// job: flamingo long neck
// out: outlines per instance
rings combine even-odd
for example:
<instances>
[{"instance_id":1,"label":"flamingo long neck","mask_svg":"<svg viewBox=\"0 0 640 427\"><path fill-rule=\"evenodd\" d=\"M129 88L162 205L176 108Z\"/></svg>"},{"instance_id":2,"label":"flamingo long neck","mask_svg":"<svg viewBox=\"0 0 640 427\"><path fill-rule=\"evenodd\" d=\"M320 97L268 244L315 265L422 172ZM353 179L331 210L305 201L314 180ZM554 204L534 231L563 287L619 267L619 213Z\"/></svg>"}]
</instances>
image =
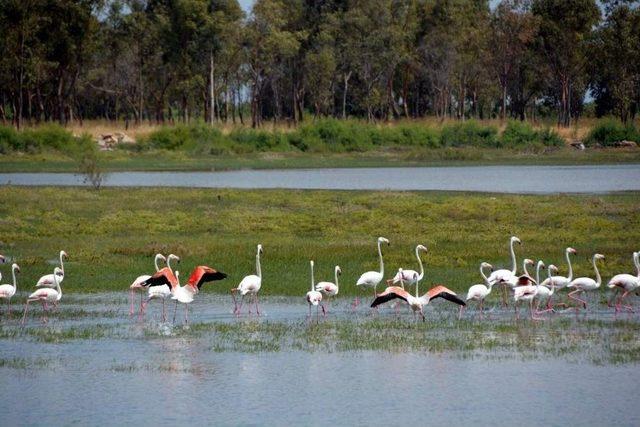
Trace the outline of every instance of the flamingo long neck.
<instances>
[{"instance_id":1,"label":"flamingo long neck","mask_svg":"<svg viewBox=\"0 0 640 427\"><path fill-rule=\"evenodd\" d=\"M515 241L511 240L510 245L510 249L512 264L512 275L515 275L517 270L516 259L514 248L514 242Z\"/></svg>"},{"instance_id":2,"label":"flamingo long neck","mask_svg":"<svg viewBox=\"0 0 640 427\"><path fill-rule=\"evenodd\" d=\"M570 283L573 279L573 274L572 265L570 259L570 251L566 251L566 260L568 264L569 271L568 276L568 280Z\"/></svg>"},{"instance_id":3,"label":"flamingo long neck","mask_svg":"<svg viewBox=\"0 0 640 427\"><path fill-rule=\"evenodd\" d=\"M62 271L62 272L64 276L64 269L63 258L63 254L61 251L59 257L60 263L60 267Z\"/></svg>"},{"instance_id":4,"label":"flamingo long neck","mask_svg":"<svg viewBox=\"0 0 640 427\"><path fill-rule=\"evenodd\" d=\"M552 269L548 268L548 276L549 282L551 285L550 293L549 294L550 296L554 294L555 290L555 283L552 279L552 275L551 270Z\"/></svg>"},{"instance_id":5,"label":"flamingo long neck","mask_svg":"<svg viewBox=\"0 0 640 427\"><path fill-rule=\"evenodd\" d=\"M378 241L378 249L380 264L380 273L383 278L384 276L384 269L383 258L381 248L381 243L382 242Z\"/></svg>"},{"instance_id":6,"label":"flamingo long neck","mask_svg":"<svg viewBox=\"0 0 640 427\"><path fill-rule=\"evenodd\" d=\"M416 282L416 298L419 298L419 289L418 291L419 283L419 279L417 279Z\"/></svg>"},{"instance_id":7,"label":"flamingo long neck","mask_svg":"<svg viewBox=\"0 0 640 427\"><path fill-rule=\"evenodd\" d=\"M540 284L540 269L542 264L539 262L536 267L536 280L537 284Z\"/></svg>"},{"instance_id":8,"label":"flamingo long neck","mask_svg":"<svg viewBox=\"0 0 640 427\"><path fill-rule=\"evenodd\" d=\"M171 257L168 257L166 263L167 266L172 272L173 270L170 264L171 261Z\"/></svg>"},{"instance_id":9,"label":"flamingo long neck","mask_svg":"<svg viewBox=\"0 0 640 427\"><path fill-rule=\"evenodd\" d=\"M314 281L315 283L314 276L314 265L315 264L311 263L311 291L314 291Z\"/></svg>"},{"instance_id":10,"label":"flamingo long neck","mask_svg":"<svg viewBox=\"0 0 640 427\"><path fill-rule=\"evenodd\" d=\"M160 270L158 263L161 258L160 254L155 255L154 264L156 272Z\"/></svg>"},{"instance_id":11,"label":"flamingo long neck","mask_svg":"<svg viewBox=\"0 0 640 427\"><path fill-rule=\"evenodd\" d=\"M592 263L596 274L596 282L598 288L601 284L601 276L598 269L595 255L594 256L592 259Z\"/></svg>"},{"instance_id":12,"label":"flamingo long neck","mask_svg":"<svg viewBox=\"0 0 640 427\"><path fill-rule=\"evenodd\" d=\"M530 275L527 268L527 264L526 260L527 259L523 260L523 270L525 275L530 277Z\"/></svg>"},{"instance_id":13,"label":"flamingo long neck","mask_svg":"<svg viewBox=\"0 0 640 427\"><path fill-rule=\"evenodd\" d=\"M336 287L339 287L338 276L338 270L337 267L334 271L335 283Z\"/></svg>"},{"instance_id":14,"label":"flamingo long neck","mask_svg":"<svg viewBox=\"0 0 640 427\"><path fill-rule=\"evenodd\" d=\"M415 251L416 257L418 261L420 268L420 273L418 277L418 280L422 280L424 276L424 269L422 261L419 255L419 249L417 246Z\"/></svg>"},{"instance_id":15,"label":"flamingo long neck","mask_svg":"<svg viewBox=\"0 0 640 427\"><path fill-rule=\"evenodd\" d=\"M635 257L633 258L635 267L636 267L637 271L637 277L640 278L640 253L636 253Z\"/></svg>"},{"instance_id":16,"label":"flamingo long neck","mask_svg":"<svg viewBox=\"0 0 640 427\"><path fill-rule=\"evenodd\" d=\"M12 268L12 272L13 284L14 289L17 289L16 272L16 268Z\"/></svg>"},{"instance_id":17,"label":"flamingo long neck","mask_svg":"<svg viewBox=\"0 0 640 427\"><path fill-rule=\"evenodd\" d=\"M61 297L62 293L59 280L57 275L54 271L54 281L56 285L56 289L58 293L58 297Z\"/></svg>"},{"instance_id":18,"label":"flamingo long neck","mask_svg":"<svg viewBox=\"0 0 640 427\"><path fill-rule=\"evenodd\" d=\"M256 272L258 277L261 278L261 270L260 257L260 253L259 250L256 256Z\"/></svg>"},{"instance_id":19,"label":"flamingo long neck","mask_svg":"<svg viewBox=\"0 0 640 427\"><path fill-rule=\"evenodd\" d=\"M480 268L480 272L484 280L484 281L488 288L490 294L493 284L488 279L488 278L484 272L483 267L481 264Z\"/></svg>"}]
</instances>

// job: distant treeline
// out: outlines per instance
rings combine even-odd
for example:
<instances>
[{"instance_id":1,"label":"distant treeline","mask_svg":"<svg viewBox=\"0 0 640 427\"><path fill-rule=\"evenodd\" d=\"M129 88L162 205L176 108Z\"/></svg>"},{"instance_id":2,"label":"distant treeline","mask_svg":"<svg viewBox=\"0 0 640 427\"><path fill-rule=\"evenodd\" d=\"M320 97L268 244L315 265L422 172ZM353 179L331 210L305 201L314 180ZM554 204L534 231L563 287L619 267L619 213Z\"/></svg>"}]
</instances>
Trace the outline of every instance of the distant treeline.
<instances>
[{"instance_id":1,"label":"distant treeline","mask_svg":"<svg viewBox=\"0 0 640 427\"><path fill-rule=\"evenodd\" d=\"M167 122L187 122L194 120L244 122L258 127L265 120L297 122L310 114L319 117L355 117L370 120L432 116L461 119L557 117L558 124L567 126L584 112L586 93L594 102L596 115L617 115L624 123L636 116L640 107L640 8L636 0L506 0L492 7L489 0L258 0L247 17L235 0L0 0L0 121L19 127L24 123L94 119Z\"/></svg>"}]
</instances>

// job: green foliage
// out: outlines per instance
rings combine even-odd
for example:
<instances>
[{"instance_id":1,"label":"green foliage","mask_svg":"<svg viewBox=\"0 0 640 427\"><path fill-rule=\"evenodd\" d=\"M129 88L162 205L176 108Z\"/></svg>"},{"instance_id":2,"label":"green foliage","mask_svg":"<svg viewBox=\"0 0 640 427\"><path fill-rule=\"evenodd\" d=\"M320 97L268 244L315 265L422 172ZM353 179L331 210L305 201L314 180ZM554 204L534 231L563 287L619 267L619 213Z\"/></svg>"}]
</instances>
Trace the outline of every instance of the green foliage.
<instances>
[{"instance_id":1,"label":"green foliage","mask_svg":"<svg viewBox=\"0 0 640 427\"><path fill-rule=\"evenodd\" d=\"M441 137L441 145L448 147L472 146L485 147L494 147L498 145L497 132L497 128L493 126L483 125L476 121L471 120L469 121L445 125L442 130Z\"/></svg>"},{"instance_id":2,"label":"green foliage","mask_svg":"<svg viewBox=\"0 0 640 427\"><path fill-rule=\"evenodd\" d=\"M9 127L0 126L0 153L18 152L34 154L49 151L55 151L70 155L76 151L79 138L73 136L72 133L57 125L51 124L33 129L29 129L19 132L13 128Z\"/></svg>"},{"instance_id":3,"label":"green foliage","mask_svg":"<svg viewBox=\"0 0 640 427\"><path fill-rule=\"evenodd\" d=\"M499 146L504 147L514 148L532 146L560 146L564 145L563 139L549 127L539 131L534 129L529 123L521 121L510 120L507 125L499 140Z\"/></svg>"},{"instance_id":4,"label":"green foliage","mask_svg":"<svg viewBox=\"0 0 640 427\"><path fill-rule=\"evenodd\" d=\"M600 121L590 132L585 140L585 144L591 146L598 144L606 147L615 145L614 143L625 140L634 141L640 143L640 132L633 124L623 125L620 121L613 119L605 119L607 120Z\"/></svg>"}]
</instances>

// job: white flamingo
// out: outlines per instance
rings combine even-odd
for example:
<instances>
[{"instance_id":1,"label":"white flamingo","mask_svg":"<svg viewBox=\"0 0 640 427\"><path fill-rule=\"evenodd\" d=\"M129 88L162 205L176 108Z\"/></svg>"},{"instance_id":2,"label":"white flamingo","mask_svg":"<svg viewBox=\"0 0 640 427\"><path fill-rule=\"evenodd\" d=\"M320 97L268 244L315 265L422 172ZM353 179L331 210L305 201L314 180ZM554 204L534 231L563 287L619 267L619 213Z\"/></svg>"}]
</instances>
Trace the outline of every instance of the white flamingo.
<instances>
[{"instance_id":1,"label":"white flamingo","mask_svg":"<svg viewBox=\"0 0 640 427\"><path fill-rule=\"evenodd\" d=\"M596 261L600 259L605 259L604 255L596 253L592 258L592 263L596 276L596 280L588 277L583 277L577 278L570 282L567 288L574 288L574 290L568 294L568 297L577 301L583 304L583 308L587 309L587 301L573 296L580 292L584 293L598 289L600 286L602 281L600 273L597 266ZM575 310L578 310L577 305Z\"/></svg>"},{"instance_id":2,"label":"white flamingo","mask_svg":"<svg viewBox=\"0 0 640 427\"><path fill-rule=\"evenodd\" d=\"M611 289L622 290L623 294L618 299L615 305L616 312L623 308L633 313L632 307L628 305L622 305L622 301L628 294L637 290L640 286L640 252L633 252L633 263L637 270L637 275L627 274L626 273L614 275L606 286Z\"/></svg>"},{"instance_id":3,"label":"white flamingo","mask_svg":"<svg viewBox=\"0 0 640 427\"><path fill-rule=\"evenodd\" d=\"M326 304L328 308L329 300L337 295L339 291L339 286L338 277L342 274L340 266L336 265L334 269L334 277L335 283L325 281L319 282L315 285L315 290L320 292L326 296Z\"/></svg>"},{"instance_id":4,"label":"white flamingo","mask_svg":"<svg viewBox=\"0 0 640 427\"><path fill-rule=\"evenodd\" d=\"M147 298L141 306L141 311L143 315L149 302L153 299L162 299L162 321L165 322L166 320L166 298L171 297L171 288L166 284L158 286L152 286L148 287ZM169 254L166 260L166 264L169 269L173 270L171 266L171 261L175 259L178 264L181 258L174 254Z\"/></svg>"},{"instance_id":5,"label":"white flamingo","mask_svg":"<svg viewBox=\"0 0 640 427\"><path fill-rule=\"evenodd\" d=\"M142 313L143 307L143 297L142 293L146 290L146 287L142 284L152 276L150 275L141 275L136 278L129 287L130 293L130 309L129 314L131 317L134 313L134 293L137 291L141 292L140 295L140 313ZM158 264L160 260L167 262L167 258L163 255L159 253L155 255L154 261L155 271L157 272L161 270Z\"/></svg>"},{"instance_id":6,"label":"white flamingo","mask_svg":"<svg viewBox=\"0 0 640 427\"><path fill-rule=\"evenodd\" d=\"M500 284L503 288L503 305L507 305L507 286L513 288L517 282L517 278L516 274L517 266L516 258L514 248L515 243L521 244L521 240L515 236L510 237L510 250L512 265L512 270L502 269L496 270L492 272L488 279L493 285Z\"/></svg>"},{"instance_id":7,"label":"white flamingo","mask_svg":"<svg viewBox=\"0 0 640 427\"><path fill-rule=\"evenodd\" d=\"M557 273L558 269L555 265L552 264L547 267L548 278L544 280L551 283L551 290L545 286L541 285L538 286L537 291L535 298L538 302L536 308L536 313L539 314L551 311L554 311L552 303L551 303L553 294L555 293L556 287L555 283L557 283L553 280L553 274ZM544 301L546 301L546 309L541 311L539 310L540 304Z\"/></svg>"},{"instance_id":8,"label":"white flamingo","mask_svg":"<svg viewBox=\"0 0 640 427\"><path fill-rule=\"evenodd\" d=\"M571 247L567 247L565 250L565 255L568 266L568 275L567 277L556 275L553 276L552 279L547 278L540 284L550 289L552 281L555 286L556 290L564 289L573 279L573 271L570 257L570 253L576 255L577 251Z\"/></svg>"},{"instance_id":9,"label":"white flamingo","mask_svg":"<svg viewBox=\"0 0 640 427\"><path fill-rule=\"evenodd\" d=\"M258 301L258 293L261 287L261 283L262 279L261 270L260 256L263 252L262 244L257 244L256 263L256 274L245 276L236 288L232 288L231 292L234 302L234 314L240 315L240 312L244 299L247 294L253 296L255 302L256 312L258 316L260 315ZM239 292L242 298L239 307L235 297L235 292ZM251 314L250 302L249 304L249 314Z\"/></svg>"},{"instance_id":10,"label":"white flamingo","mask_svg":"<svg viewBox=\"0 0 640 427\"><path fill-rule=\"evenodd\" d=\"M321 303L323 298L322 292L315 290L314 269L314 261L312 260L310 261L311 275L311 286L310 290L306 294L306 299L308 303L309 309L309 318L311 318L311 307L316 305L316 320L318 321L319 314L318 311L318 307L322 307L323 315L326 314L324 307Z\"/></svg>"},{"instance_id":11,"label":"white flamingo","mask_svg":"<svg viewBox=\"0 0 640 427\"><path fill-rule=\"evenodd\" d=\"M29 296L26 302L23 318L21 323L24 324L26 317L29 303L36 301L42 302L43 310L43 321L48 323L47 312L49 303L55 303L61 299L62 293L60 286L60 280L63 276L62 268L55 267L53 275L53 279L56 287L55 289L45 287L38 289Z\"/></svg>"},{"instance_id":12,"label":"white flamingo","mask_svg":"<svg viewBox=\"0 0 640 427\"><path fill-rule=\"evenodd\" d=\"M386 281L387 285L395 285L400 284L404 290L404 284L411 285L415 284L413 277L418 274L415 270L407 269L399 269L399 271L393 278ZM423 245L417 245L415 249L415 255L418 261L420 269L420 273L418 276L418 280L423 280L424 276L424 268L419 252L421 251L428 252L427 247ZM402 271L402 277L400 272L400 271Z\"/></svg>"},{"instance_id":13,"label":"white flamingo","mask_svg":"<svg viewBox=\"0 0 640 427\"><path fill-rule=\"evenodd\" d=\"M361 287L368 287L373 288L374 294L374 298L376 297L376 293L377 285L383 280L384 274L384 265L382 252L381 248L381 244L385 243L390 246L389 240L383 237L379 237L377 240L377 245L379 257L380 267L380 271L370 271L363 273L357 281L356 286ZM358 304L358 299L356 298L355 306L359 305Z\"/></svg>"},{"instance_id":14,"label":"white flamingo","mask_svg":"<svg viewBox=\"0 0 640 427\"><path fill-rule=\"evenodd\" d=\"M523 275L518 278L518 282L519 286L515 287L514 296L516 318L519 318L519 314L518 310L520 301L525 301L529 302L530 310L530 315L532 320L537 320L541 319L534 315L533 305L533 301L537 294L538 290L539 276L539 272L541 268L545 268L544 262L540 260L537 264L536 271L537 280L535 280L527 275Z\"/></svg>"},{"instance_id":15,"label":"white flamingo","mask_svg":"<svg viewBox=\"0 0 640 427\"><path fill-rule=\"evenodd\" d=\"M491 293L493 285L488 279L488 278L484 272L484 268L492 269L494 267L492 265L486 262L482 262L480 265L480 273L484 280L484 284L476 284L471 286L468 291L465 302L472 300L479 301L480 305L480 309L481 317L483 316L483 303L487 296ZM459 318L460 318L465 307L461 305L460 309Z\"/></svg>"},{"instance_id":16,"label":"white flamingo","mask_svg":"<svg viewBox=\"0 0 640 427\"><path fill-rule=\"evenodd\" d=\"M55 288L56 286L55 281L54 274L48 274L41 277L36 284L36 287L40 288L41 287ZM59 254L60 267L61 273L57 278L61 284L64 279L64 259L68 257L67 253L62 249Z\"/></svg>"},{"instance_id":17,"label":"white flamingo","mask_svg":"<svg viewBox=\"0 0 640 427\"><path fill-rule=\"evenodd\" d=\"M407 302L413 311L414 315L419 312L424 322L426 320L423 310L424 306L430 303L431 300L439 297L463 306L466 305L456 294L447 288L441 285L436 286L419 298L419 282L418 275L416 272L413 279L414 280L416 289L415 296L412 295L404 289L398 286L387 287L384 292L378 295L371 304L372 308L394 299L401 299Z\"/></svg>"},{"instance_id":18,"label":"white flamingo","mask_svg":"<svg viewBox=\"0 0 640 427\"><path fill-rule=\"evenodd\" d=\"M8 307L8 315L11 315L11 298L16 294L17 286L16 273L21 271L19 267L16 263L12 263L12 272L13 284L4 284L0 285L0 299L6 299Z\"/></svg>"}]
</instances>

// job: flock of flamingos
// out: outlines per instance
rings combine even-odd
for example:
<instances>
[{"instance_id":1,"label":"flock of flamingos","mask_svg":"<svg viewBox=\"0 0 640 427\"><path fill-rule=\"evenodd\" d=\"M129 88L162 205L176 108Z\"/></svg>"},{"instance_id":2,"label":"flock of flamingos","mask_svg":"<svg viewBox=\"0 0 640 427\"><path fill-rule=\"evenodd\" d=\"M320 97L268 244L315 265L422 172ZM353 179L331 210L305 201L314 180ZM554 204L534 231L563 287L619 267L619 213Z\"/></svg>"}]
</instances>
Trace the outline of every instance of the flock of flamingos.
<instances>
[{"instance_id":1,"label":"flock of flamingos","mask_svg":"<svg viewBox=\"0 0 640 427\"><path fill-rule=\"evenodd\" d=\"M415 250L420 272L410 269L399 269L393 278L386 280L386 289L381 293L377 293L377 288L384 280L383 244L389 244L389 240L383 237L376 239L380 266L380 271L369 271L362 274L356 283L356 287L373 288L373 308L392 300L404 301L413 311L414 317L418 313L425 320L423 309L432 299L441 298L460 305L459 318L468 301L478 301L481 317L484 312L484 301L490 294L494 285L502 286L502 303L507 306L508 292L512 293L517 317L519 303L528 302L531 319L538 320L541 313L553 312L555 306L568 306L563 303L553 304L554 293L564 288L571 289L567 297L575 302L575 310L587 307L587 302L578 295L600 288L602 281L597 262L605 257L595 253L591 259L596 278L584 277L574 278L570 255L577 251L569 246L565 251L566 261L568 265L568 277L557 275L558 269L552 264L547 267L547 278L540 282L540 270L545 268L543 261L523 260L523 274L518 275L514 244L521 244L520 238L513 236L510 241L511 269L494 270L491 264L482 261L479 269L484 282L470 286L465 301L452 291L441 285L436 286L419 297L419 282L424 278L424 269L420 254L428 251L424 245L418 245ZM130 315L134 314L135 291L140 293L140 315L144 314L147 304L154 299L162 300L162 320L166 321L165 299L169 298L176 301L172 322L175 322L178 302L185 305L185 322L188 323L188 307L204 283L225 279L227 275L210 267L202 265L193 269L184 287L180 284L179 271L174 271L171 265L172 261L180 262L180 258L172 253L167 257L156 253L154 261L156 272L152 275L143 275L136 278L130 286ZM61 284L64 279L64 259L68 257L65 251L59 253L60 267L55 267L53 273L41 277L36 284L37 290L28 296L22 318L23 325L31 302L41 302L43 309L43 321L46 322L49 304L57 305L62 296ZM231 289L234 305L234 313L239 316L246 298L251 315L251 304L255 305L256 314L259 315L258 294L262 284L262 275L260 259L263 249L259 243L256 255L256 273L244 277L237 287ZM316 306L316 321L319 317L319 308L326 316L326 304L339 293L340 266L335 266L334 282L323 281L315 283L314 274L314 261L310 261L311 288L306 294L310 319L312 307ZM633 261L638 274L616 274L608 283L608 288L623 292L615 300L615 312L622 310L633 311L631 306L622 303L631 292L640 291L640 252L633 252ZM0 298L7 300L9 314L11 309L11 300L17 289L16 275L21 269L14 262L12 268L13 283L0 285ZM536 265L535 279L530 275L527 267ZM415 296L405 289L415 285ZM167 266L160 268L159 261L164 261ZM357 297L353 304L354 309L359 303ZM4 256L0 255L0 262L4 262ZM240 301L235 297L240 294ZM148 298L143 299L144 292Z\"/></svg>"}]
</instances>

